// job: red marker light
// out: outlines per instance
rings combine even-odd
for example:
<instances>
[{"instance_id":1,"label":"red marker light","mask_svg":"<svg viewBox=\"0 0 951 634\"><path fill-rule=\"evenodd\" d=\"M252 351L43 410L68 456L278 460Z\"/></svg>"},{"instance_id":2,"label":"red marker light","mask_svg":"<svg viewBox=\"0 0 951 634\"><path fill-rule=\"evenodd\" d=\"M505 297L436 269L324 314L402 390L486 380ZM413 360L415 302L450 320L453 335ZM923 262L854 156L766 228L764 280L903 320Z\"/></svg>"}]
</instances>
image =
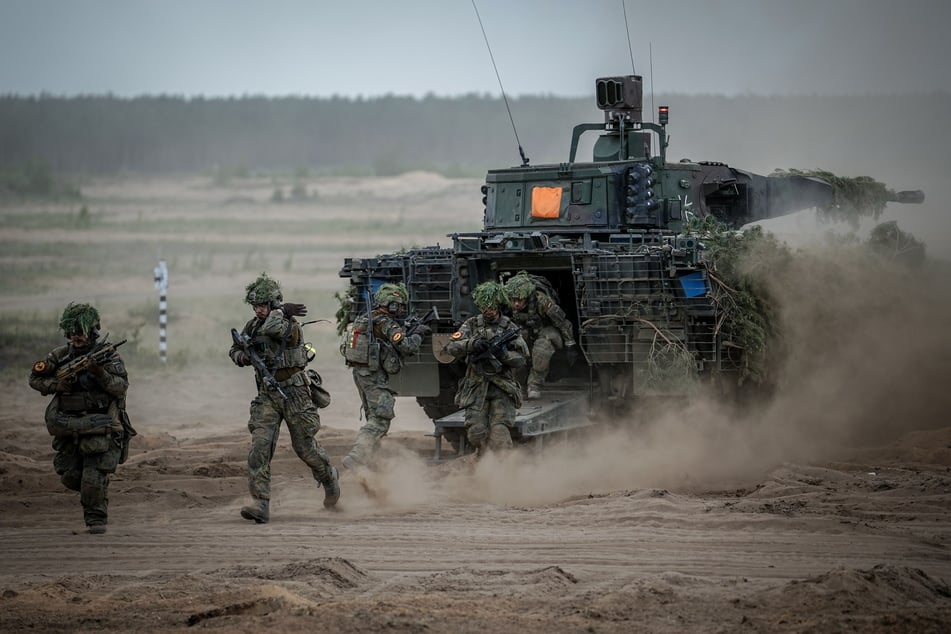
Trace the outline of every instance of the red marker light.
<instances>
[{"instance_id":1,"label":"red marker light","mask_svg":"<svg viewBox=\"0 0 951 634\"><path fill-rule=\"evenodd\" d=\"M658 118L660 125L667 125L669 118L669 106L658 106Z\"/></svg>"}]
</instances>

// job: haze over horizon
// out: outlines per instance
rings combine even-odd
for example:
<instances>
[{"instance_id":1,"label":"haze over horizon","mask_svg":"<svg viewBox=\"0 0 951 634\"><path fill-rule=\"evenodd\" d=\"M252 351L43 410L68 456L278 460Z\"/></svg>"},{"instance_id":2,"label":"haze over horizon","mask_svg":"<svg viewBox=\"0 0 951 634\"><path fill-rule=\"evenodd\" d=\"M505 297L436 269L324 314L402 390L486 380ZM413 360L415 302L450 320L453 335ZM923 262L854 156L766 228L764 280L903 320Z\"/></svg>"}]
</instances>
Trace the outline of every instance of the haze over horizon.
<instances>
[{"instance_id":1,"label":"haze over horizon","mask_svg":"<svg viewBox=\"0 0 951 634\"><path fill-rule=\"evenodd\" d=\"M305 0L205 0L201 2L133 0L0 0L0 94L65 96L105 94L127 97L156 94L213 97L246 95L348 97L500 95L493 57L507 95L590 96L595 77L631 73L631 62L655 93L744 95L891 94L951 92L951 47L945 31L951 23L951 4L943 0L909 0L901 4L882 0L688 0L660 5L642 0L475 0L492 53L490 57L472 0L366 0L360 3L312 2Z\"/></svg>"}]
</instances>

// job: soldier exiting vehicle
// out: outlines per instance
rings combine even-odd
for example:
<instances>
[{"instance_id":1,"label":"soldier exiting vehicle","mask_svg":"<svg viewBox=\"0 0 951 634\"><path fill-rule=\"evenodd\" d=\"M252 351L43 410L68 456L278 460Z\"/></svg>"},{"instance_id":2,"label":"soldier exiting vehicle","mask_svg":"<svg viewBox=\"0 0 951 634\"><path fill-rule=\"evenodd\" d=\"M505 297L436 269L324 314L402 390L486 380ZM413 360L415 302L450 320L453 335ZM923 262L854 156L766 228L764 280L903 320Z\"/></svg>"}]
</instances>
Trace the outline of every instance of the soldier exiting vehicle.
<instances>
[{"instance_id":1,"label":"soldier exiting vehicle","mask_svg":"<svg viewBox=\"0 0 951 634\"><path fill-rule=\"evenodd\" d=\"M319 412L312 398L308 375L304 370L309 360L304 344L301 327L294 317L306 314L306 307L300 304L283 303L282 291L277 281L264 273L246 287L245 301L252 306L254 317L246 323L240 334L232 330L234 342L229 352L230 357L238 367L253 365L258 392L251 404L248 428L253 438L248 458L249 491L254 504L241 508L241 516L260 524L269 521L271 463L278 440L282 420L286 423L295 454L310 467L314 478L325 490L323 505L328 508L336 505L340 492L336 469L332 467L325 450L317 443L315 436L320 428Z\"/></svg>"},{"instance_id":2,"label":"soldier exiting vehicle","mask_svg":"<svg viewBox=\"0 0 951 634\"><path fill-rule=\"evenodd\" d=\"M44 395L53 395L44 415L48 432L53 436L52 447L56 452L53 462L55 470L67 488L80 492L85 522L89 532L95 534L105 533L108 517L108 493L109 477L126 458L130 439L135 434L125 410L128 379L124 363L115 349L125 341L114 344L99 342L100 322L98 311L92 305L70 303L64 310L59 325L69 342L51 351L45 359L34 364L29 381L30 386Z\"/></svg>"},{"instance_id":3,"label":"soldier exiting vehicle","mask_svg":"<svg viewBox=\"0 0 951 634\"><path fill-rule=\"evenodd\" d=\"M507 282L505 288L511 310L511 318L522 328L523 335L531 350L531 365L527 382L527 399L536 399L540 397L542 386L548 376L550 369L550 361L556 350L565 348L569 365L573 365L577 358L577 349L572 325L561 308L549 292L540 287L527 272L522 271Z\"/></svg>"},{"instance_id":4,"label":"soldier exiting vehicle","mask_svg":"<svg viewBox=\"0 0 951 634\"><path fill-rule=\"evenodd\" d=\"M466 320L457 332L452 334L444 350L455 358L466 360L467 370L455 398L456 405L465 408L465 423L468 440L481 454L488 450L512 447L511 429L514 425L516 413L522 402L520 386L513 371L525 365L528 349L515 323L500 312L507 300L504 288L499 283L490 281L480 284L473 292L473 300L482 313Z\"/></svg>"},{"instance_id":5,"label":"soldier exiting vehicle","mask_svg":"<svg viewBox=\"0 0 951 634\"><path fill-rule=\"evenodd\" d=\"M389 386L389 377L398 373L403 366L403 357L416 354L422 341L432 330L420 322L410 333L406 326L408 292L404 284L387 283L380 286L374 296L373 307L369 314L357 316L341 345L341 352L352 372L366 418L366 423L360 428L355 442L348 455L343 458L343 466L349 469L369 464L381 441L388 431L394 415L395 393Z\"/></svg>"}]
</instances>

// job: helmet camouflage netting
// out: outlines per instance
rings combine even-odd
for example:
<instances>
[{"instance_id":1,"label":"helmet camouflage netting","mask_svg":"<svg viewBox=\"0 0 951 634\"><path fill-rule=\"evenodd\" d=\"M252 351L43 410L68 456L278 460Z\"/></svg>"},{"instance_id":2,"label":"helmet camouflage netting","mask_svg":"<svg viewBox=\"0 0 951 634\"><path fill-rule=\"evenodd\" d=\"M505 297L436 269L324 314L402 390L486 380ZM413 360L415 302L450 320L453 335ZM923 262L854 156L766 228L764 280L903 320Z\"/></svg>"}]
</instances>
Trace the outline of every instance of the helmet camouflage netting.
<instances>
[{"instance_id":1,"label":"helmet camouflage netting","mask_svg":"<svg viewBox=\"0 0 951 634\"><path fill-rule=\"evenodd\" d=\"M283 297L281 287L278 281L270 277L265 271L253 282L246 286L246 296L245 301L249 304L253 305L262 304L271 304L282 301Z\"/></svg>"},{"instance_id":2,"label":"helmet camouflage netting","mask_svg":"<svg viewBox=\"0 0 951 634\"><path fill-rule=\"evenodd\" d=\"M473 300L477 307L484 310L487 309L497 308L507 303L508 299L505 289L502 285L494 281L487 281L477 286L473 292Z\"/></svg>"},{"instance_id":3,"label":"helmet camouflage netting","mask_svg":"<svg viewBox=\"0 0 951 634\"><path fill-rule=\"evenodd\" d=\"M513 300L520 300L527 299L535 289L535 283L527 273L523 271L510 279L505 285L505 291L508 297Z\"/></svg>"},{"instance_id":4,"label":"helmet camouflage netting","mask_svg":"<svg viewBox=\"0 0 951 634\"><path fill-rule=\"evenodd\" d=\"M377 305L384 306L392 302L404 304L408 304L408 291L404 283L386 283L380 286L376 292L374 298Z\"/></svg>"},{"instance_id":5,"label":"helmet camouflage netting","mask_svg":"<svg viewBox=\"0 0 951 634\"><path fill-rule=\"evenodd\" d=\"M59 325L65 336L78 335L89 336L100 327L100 319L98 311L91 304L83 303L77 304L72 302L64 309Z\"/></svg>"}]
</instances>

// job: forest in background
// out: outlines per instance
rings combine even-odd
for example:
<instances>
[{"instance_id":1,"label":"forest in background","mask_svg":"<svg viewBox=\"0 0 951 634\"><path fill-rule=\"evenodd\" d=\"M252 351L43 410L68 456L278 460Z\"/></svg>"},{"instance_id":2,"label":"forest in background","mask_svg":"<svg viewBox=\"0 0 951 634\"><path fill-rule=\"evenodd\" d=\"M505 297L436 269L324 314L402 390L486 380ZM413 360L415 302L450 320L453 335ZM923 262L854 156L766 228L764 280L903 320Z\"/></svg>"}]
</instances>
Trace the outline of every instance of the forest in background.
<instances>
[{"instance_id":1,"label":"forest in background","mask_svg":"<svg viewBox=\"0 0 951 634\"><path fill-rule=\"evenodd\" d=\"M173 96L81 96L73 97L0 95L0 172L7 175L43 166L56 175L88 176L134 174L209 174L225 180L255 173L290 173L389 176L413 170L435 171L447 176L481 177L487 169L520 164L518 146L505 102L499 97L471 95L453 98L388 96L370 99L285 97L188 98ZM785 168L826 169L848 175L867 174L890 183L893 177L917 181L945 178L945 155L951 136L951 94L936 93L928 95L779 97L695 95L645 95L644 119L663 103L671 108L669 159L714 160L762 173ZM520 143L533 164L567 161L571 130L576 123L603 121L593 98L521 97L508 100ZM896 187L924 186L910 182Z\"/></svg>"}]
</instances>

